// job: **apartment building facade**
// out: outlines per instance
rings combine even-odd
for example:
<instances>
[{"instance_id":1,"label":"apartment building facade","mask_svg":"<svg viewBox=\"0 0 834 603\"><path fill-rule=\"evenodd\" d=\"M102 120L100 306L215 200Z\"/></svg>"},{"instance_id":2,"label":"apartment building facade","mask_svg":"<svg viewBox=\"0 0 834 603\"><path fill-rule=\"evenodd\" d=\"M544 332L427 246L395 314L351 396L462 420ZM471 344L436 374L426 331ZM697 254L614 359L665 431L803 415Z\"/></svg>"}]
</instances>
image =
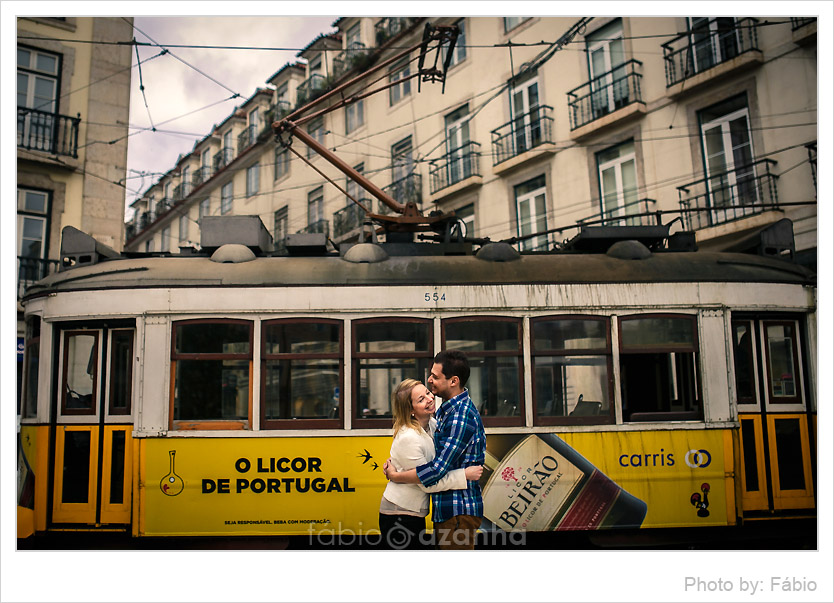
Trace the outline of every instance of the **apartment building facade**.
<instances>
[{"instance_id":1,"label":"apartment building facade","mask_svg":"<svg viewBox=\"0 0 834 603\"><path fill-rule=\"evenodd\" d=\"M126 172L130 89L131 46L114 45L132 38L132 18L64 17L20 17L17 21L17 211L18 300L29 284L55 271L59 265L61 231L66 226L72 226L91 234L104 245L120 250L124 241L124 180ZM18 368L22 363L23 336L26 328L22 321L22 308L18 303Z\"/></svg>"},{"instance_id":2,"label":"apartment building facade","mask_svg":"<svg viewBox=\"0 0 834 603\"><path fill-rule=\"evenodd\" d=\"M322 105L384 86L382 91L303 123L306 132L402 204L413 200L425 216L431 211L456 212L468 237L510 240L522 251L558 248L584 225L671 224L671 231L692 231L700 248L736 249L763 244L760 233L790 220L794 242L771 251L816 268L816 199L817 73L816 20L812 18L607 17L586 19L566 45L556 41L578 23L574 17L486 17L402 18L343 17L298 53L298 61L284 65L132 205L135 214L127 224L125 250L174 253L198 245L203 215L258 215L272 235L278 253L288 233L324 232L333 247L359 240L366 209L383 214L391 211L295 138L291 150L276 141L269 125L293 110L421 41L426 23L460 28L444 84L418 81L417 49L364 82L358 82Z\"/></svg>"}]
</instances>

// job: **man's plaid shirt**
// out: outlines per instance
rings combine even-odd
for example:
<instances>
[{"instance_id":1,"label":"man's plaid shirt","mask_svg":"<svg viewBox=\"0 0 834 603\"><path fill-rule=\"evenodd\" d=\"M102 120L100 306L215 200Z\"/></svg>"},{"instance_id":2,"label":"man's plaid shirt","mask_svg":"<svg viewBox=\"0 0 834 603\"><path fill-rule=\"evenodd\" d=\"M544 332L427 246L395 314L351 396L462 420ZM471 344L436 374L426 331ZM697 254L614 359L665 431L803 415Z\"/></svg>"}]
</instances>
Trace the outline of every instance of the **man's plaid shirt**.
<instances>
[{"instance_id":1,"label":"man's plaid shirt","mask_svg":"<svg viewBox=\"0 0 834 603\"><path fill-rule=\"evenodd\" d=\"M470 399L468 389L443 403L435 415L438 425L434 438L436 451L434 461L417 467L417 474L422 484L432 486L448 472L455 469L484 464L486 443L486 438L480 415ZM435 523L445 521L457 515L483 516L483 502L480 484L475 481L468 481L466 490L448 490L432 494L433 510L432 519Z\"/></svg>"}]
</instances>

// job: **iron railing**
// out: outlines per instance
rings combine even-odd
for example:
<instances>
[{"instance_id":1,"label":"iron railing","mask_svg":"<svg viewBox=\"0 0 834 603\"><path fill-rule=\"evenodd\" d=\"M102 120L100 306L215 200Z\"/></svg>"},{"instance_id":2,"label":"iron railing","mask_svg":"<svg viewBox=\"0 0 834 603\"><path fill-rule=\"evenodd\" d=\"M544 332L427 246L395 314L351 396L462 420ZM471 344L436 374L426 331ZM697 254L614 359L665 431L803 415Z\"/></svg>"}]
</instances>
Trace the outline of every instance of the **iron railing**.
<instances>
[{"instance_id":1,"label":"iron railing","mask_svg":"<svg viewBox=\"0 0 834 603\"><path fill-rule=\"evenodd\" d=\"M344 50L334 58L333 65L333 72L335 77L340 77L351 70L357 67L360 69L368 64L370 60L370 52L362 42L352 42L349 47Z\"/></svg>"},{"instance_id":2,"label":"iron railing","mask_svg":"<svg viewBox=\"0 0 834 603\"><path fill-rule=\"evenodd\" d=\"M757 32L758 20L754 18L743 18L721 17L706 21L663 44L667 88L671 86L749 51L759 50L757 44Z\"/></svg>"},{"instance_id":3,"label":"iron railing","mask_svg":"<svg viewBox=\"0 0 834 603\"><path fill-rule=\"evenodd\" d=\"M695 230L728 222L774 209L779 208L776 184L779 175L771 173L771 168L776 165L776 160L764 159L678 187L679 201L686 230Z\"/></svg>"},{"instance_id":4,"label":"iron railing","mask_svg":"<svg viewBox=\"0 0 834 603\"><path fill-rule=\"evenodd\" d=\"M301 234L310 233L322 233L329 236L329 223L327 219L322 219L311 223L304 228L297 232Z\"/></svg>"},{"instance_id":5,"label":"iron railing","mask_svg":"<svg viewBox=\"0 0 834 603\"><path fill-rule=\"evenodd\" d=\"M430 161L430 190L432 194L468 178L472 176L480 176L480 143L470 141L459 147L450 151L442 159Z\"/></svg>"},{"instance_id":6,"label":"iron railing","mask_svg":"<svg viewBox=\"0 0 834 603\"><path fill-rule=\"evenodd\" d=\"M375 24L375 37L377 46L381 45L389 39L401 33L415 24L418 18L412 17L386 17Z\"/></svg>"},{"instance_id":7,"label":"iron railing","mask_svg":"<svg viewBox=\"0 0 834 603\"><path fill-rule=\"evenodd\" d=\"M363 225L366 214L362 207L350 201L348 205L334 213L333 218L333 234L334 238L341 237L359 228ZM365 208L372 209L372 201L367 198L357 199Z\"/></svg>"},{"instance_id":8,"label":"iron railing","mask_svg":"<svg viewBox=\"0 0 834 603\"><path fill-rule=\"evenodd\" d=\"M420 174L412 173L405 177L395 181L383 188L383 191L398 202L404 205L410 202L414 202L419 208L422 202L422 178ZM391 215L394 211L379 200L378 205L378 213L382 215Z\"/></svg>"},{"instance_id":9,"label":"iron railing","mask_svg":"<svg viewBox=\"0 0 834 603\"><path fill-rule=\"evenodd\" d=\"M56 260L18 256L18 287L17 296L19 300L25 293L27 288L36 282L57 271L60 265L60 261Z\"/></svg>"},{"instance_id":10,"label":"iron railing","mask_svg":"<svg viewBox=\"0 0 834 603\"><path fill-rule=\"evenodd\" d=\"M644 226L662 224L660 213L656 213L657 203L654 199L643 198L619 206L615 208L602 211L577 221L577 225L582 226Z\"/></svg>"},{"instance_id":11,"label":"iron railing","mask_svg":"<svg viewBox=\"0 0 834 603\"><path fill-rule=\"evenodd\" d=\"M574 130L606 115L635 102L642 102L641 87L641 75L642 62L632 59L574 89L567 93L569 101L570 128Z\"/></svg>"},{"instance_id":12,"label":"iron railing","mask_svg":"<svg viewBox=\"0 0 834 603\"><path fill-rule=\"evenodd\" d=\"M71 117L24 107L18 107L17 118L17 146L22 149L41 151L55 155L63 155L77 158L80 114L76 117Z\"/></svg>"},{"instance_id":13,"label":"iron railing","mask_svg":"<svg viewBox=\"0 0 834 603\"><path fill-rule=\"evenodd\" d=\"M230 147L225 147L213 156L212 164L214 173L218 172L229 164L234 158L234 149Z\"/></svg>"},{"instance_id":14,"label":"iron railing","mask_svg":"<svg viewBox=\"0 0 834 603\"><path fill-rule=\"evenodd\" d=\"M298 85L296 93L296 106L298 107L314 99L323 93L327 85L327 79L321 74L315 73Z\"/></svg>"},{"instance_id":15,"label":"iron railing","mask_svg":"<svg viewBox=\"0 0 834 603\"><path fill-rule=\"evenodd\" d=\"M551 136L553 119L551 115L553 109L549 106L544 105L534 107L527 113L517 116L511 121L492 131L493 165L496 165L542 144L552 142Z\"/></svg>"},{"instance_id":16,"label":"iron railing","mask_svg":"<svg viewBox=\"0 0 834 603\"><path fill-rule=\"evenodd\" d=\"M211 176L211 168L208 166L201 166L195 170L195 171L192 175L191 183L193 188L196 188L208 180Z\"/></svg>"},{"instance_id":17,"label":"iron railing","mask_svg":"<svg viewBox=\"0 0 834 603\"><path fill-rule=\"evenodd\" d=\"M255 125L248 125L238 136L237 143L238 155L242 154L251 146L256 142L258 133Z\"/></svg>"},{"instance_id":18,"label":"iron railing","mask_svg":"<svg viewBox=\"0 0 834 603\"><path fill-rule=\"evenodd\" d=\"M791 17L790 19L793 32L805 26L816 22L818 19L811 17Z\"/></svg>"}]
</instances>

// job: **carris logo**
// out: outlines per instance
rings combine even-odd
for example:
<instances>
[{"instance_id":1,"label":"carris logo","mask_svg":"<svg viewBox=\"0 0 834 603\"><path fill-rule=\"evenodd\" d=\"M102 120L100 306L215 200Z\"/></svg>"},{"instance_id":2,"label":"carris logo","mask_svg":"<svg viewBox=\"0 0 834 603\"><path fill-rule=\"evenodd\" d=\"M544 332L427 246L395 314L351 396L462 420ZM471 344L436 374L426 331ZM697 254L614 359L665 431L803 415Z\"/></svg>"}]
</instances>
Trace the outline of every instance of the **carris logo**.
<instances>
[{"instance_id":1,"label":"carris logo","mask_svg":"<svg viewBox=\"0 0 834 603\"><path fill-rule=\"evenodd\" d=\"M704 468L710 465L711 461L711 454L705 449L696 450L692 449L687 452L684 459L687 466L694 468Z\"/></svg>"}]
</instances>

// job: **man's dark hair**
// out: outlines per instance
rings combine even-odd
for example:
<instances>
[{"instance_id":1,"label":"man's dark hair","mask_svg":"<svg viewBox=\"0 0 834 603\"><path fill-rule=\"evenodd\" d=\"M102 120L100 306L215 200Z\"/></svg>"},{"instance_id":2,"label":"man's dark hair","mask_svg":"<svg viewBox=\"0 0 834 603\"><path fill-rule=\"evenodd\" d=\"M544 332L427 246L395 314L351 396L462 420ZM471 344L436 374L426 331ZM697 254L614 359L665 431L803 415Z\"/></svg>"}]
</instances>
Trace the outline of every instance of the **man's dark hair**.
<instances>
[{"instance_id":1,"label":"man's dark hair","mask_svg":"<svg viewBox=\"0 0 834 603\"><path fill-rule=\"evenodd\" d=\"M440 351L434 358L434 362L441 365L443 373L447 380L454 376L458 377L460 381L461 387L465 386L471 373L467 356L462 351L453 349Z\"/></svg>"}]
</instances>

